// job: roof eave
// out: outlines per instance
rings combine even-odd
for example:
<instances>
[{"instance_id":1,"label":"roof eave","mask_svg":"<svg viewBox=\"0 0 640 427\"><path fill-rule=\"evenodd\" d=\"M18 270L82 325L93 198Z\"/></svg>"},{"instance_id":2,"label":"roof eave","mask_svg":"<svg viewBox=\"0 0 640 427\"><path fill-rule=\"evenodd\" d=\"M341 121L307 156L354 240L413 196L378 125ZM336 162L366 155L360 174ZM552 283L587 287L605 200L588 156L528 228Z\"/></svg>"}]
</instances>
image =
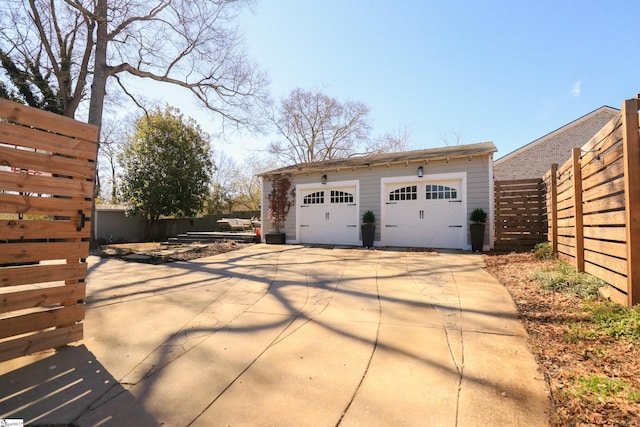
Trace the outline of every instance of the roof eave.
<instances>
[{"instance_id":1,"label":"roof eave","mask_svg":"<svg viewBox=\"0 0 640 427\"><path fill-rule=\"evenodd\" d=\"M399 155L405 153L412 157L408 158L395 160L382 160L376 161L375 156L381 155L363 156L358 158L344 159L339 160L315 163L311 165L301 164L286 167L263 173L257 176L262 177L276 175L327 171L334 169L345 169L368 168L379 166L384 166L413 163L419 162L466 158L476 156L487 156L497 152L497 148L493 142L484 142L486 143L472 144L463 146L447 147L423 150L415 150L406 152L392 153L388 153L389 156L394 154ZM470 150L466 152L458 154L455 152L466 149ZM448 150L451 154L445 154ZM362 162L355 162L360 159Z\"/></svg>"}]
</instances>

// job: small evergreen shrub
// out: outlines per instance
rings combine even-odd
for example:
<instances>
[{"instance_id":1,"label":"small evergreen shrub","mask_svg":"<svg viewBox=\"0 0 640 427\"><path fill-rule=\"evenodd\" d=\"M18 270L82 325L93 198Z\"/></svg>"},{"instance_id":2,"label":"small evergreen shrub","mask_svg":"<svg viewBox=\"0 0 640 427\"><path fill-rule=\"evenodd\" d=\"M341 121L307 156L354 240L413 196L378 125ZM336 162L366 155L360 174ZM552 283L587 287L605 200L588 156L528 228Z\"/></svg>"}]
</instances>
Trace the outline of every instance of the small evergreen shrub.
<instances>
[{"instance_id":1,"label":"small evergreen shrub","mask_svg":"<svg viewBox=\"0 0 640 427\"><path fill-rule=\"evenodd\" d=\"M470 220L475 223L486 223L488 214L481 208L477 208L472 211L472 212L470 216Z\"/></svg>"},{"instance_id":2,"label":"small evergreen shrub","mask_svg":"<svg viewBox=\"0 0 640 427\"><path fill-rule=\"evenodd\" d=\"M362 217L362 223L365 224L375 224L375 214L371 211L369 210L365 212L364 213Z\"/></svg>"}]
</instances>

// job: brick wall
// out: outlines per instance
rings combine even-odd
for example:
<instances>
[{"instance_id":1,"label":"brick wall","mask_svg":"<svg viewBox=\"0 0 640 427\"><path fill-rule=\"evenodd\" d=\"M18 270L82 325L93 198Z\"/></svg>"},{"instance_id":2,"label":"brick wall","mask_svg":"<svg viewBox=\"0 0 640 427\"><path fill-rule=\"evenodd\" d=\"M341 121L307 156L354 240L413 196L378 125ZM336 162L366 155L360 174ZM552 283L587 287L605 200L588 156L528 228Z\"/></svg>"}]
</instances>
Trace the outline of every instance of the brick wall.
<instances>
[{"instance_id":1,"label":"brick wall","mask_svg":"<svg viewBox=\"0 0 640 427\"><path fill-rule=\"evenodd\" d=\"M564 164L571 156L571 149L583 146L588 141L607 123L614 117L615 113L611 108L597 110L585 116L583 120L578 120L508 155L503 159L497 160L494 165L494 176L496 180L508 180L538 178L542 178L553 163Z\"/></svg>"}]
</instances>

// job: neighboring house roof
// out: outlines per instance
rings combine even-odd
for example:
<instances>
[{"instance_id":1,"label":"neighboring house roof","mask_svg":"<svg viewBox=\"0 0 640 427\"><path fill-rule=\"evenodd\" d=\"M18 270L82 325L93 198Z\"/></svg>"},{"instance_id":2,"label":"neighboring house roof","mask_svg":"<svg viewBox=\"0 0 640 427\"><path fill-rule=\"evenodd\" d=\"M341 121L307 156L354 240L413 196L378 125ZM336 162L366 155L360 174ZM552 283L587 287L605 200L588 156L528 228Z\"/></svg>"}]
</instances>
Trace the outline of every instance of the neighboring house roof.
<instances>
[{"instance_id":1,"label":"neighboring house roof","mask_svg":"<svg viewBox=\"0 0 640 427\"><path fill-rule=\"evenodd\" d=\"M494 176L496 180L509 180L529 178L541 178L551 167L552 163L564 164L571 156L571 149L580 147L590 140L592 136L613 118L620 114L620 110L607 106L603 106L508 154L494 161Z\"/></svg>"},{"instance_id":2,"label":"neighboring house roof","mask_svg":"<svg viewBox=\"0 0 640 427\"><path fill-rule=\"evenodd\" d=\"M498 150L493 142L484 142L482 143L464 145L400 152L376 154L317 162L303 163L285 167L267 172L260 175L261 176L296 173L314 171L319 171L340 168L368 168L372 166L431 160L440 160L458 158L466 158L470 156L479 156L492 154Z\"/></svg>"}]
</instances>

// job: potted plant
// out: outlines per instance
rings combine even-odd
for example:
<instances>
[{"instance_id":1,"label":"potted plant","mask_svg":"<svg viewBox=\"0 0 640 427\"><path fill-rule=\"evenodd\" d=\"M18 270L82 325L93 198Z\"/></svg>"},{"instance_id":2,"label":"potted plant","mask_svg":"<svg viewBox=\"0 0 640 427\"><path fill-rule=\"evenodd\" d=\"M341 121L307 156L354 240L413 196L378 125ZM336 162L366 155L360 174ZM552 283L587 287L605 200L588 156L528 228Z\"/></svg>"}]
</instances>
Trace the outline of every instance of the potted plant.
<instances>
[{"instance_id":1,"label":"potted plant","mask_svg":"<svg viewBox=\"0 0 640 427\"><path fill-rule=\"evenodd\" d=\"M268 196L269 205L268 212L268 217L271 222L271 230L265 236L265 242L268 244L284 244L286 241L286 235L282 230L286 218L290 209L295 201L289 198L295 194L291 187L291 181L287 175L276 175L271 179L272 189Z\"/></svg>"},{"instance_id":2,"label":"potted plant","mask_svg":"<svg viewBox=\"0 0 640 427\"><path fill-rule=\"evenodd\" d=\"M362 222L361 229L363 246L368 248L373 247L374 238L375 230L375 215L372 211L368 210L362 215Z\"/></svg>"},{"instance_id":3,"label":"potted plant","mask_svg":"<svg viewBox=\"0 0 640 427\"><path fill-rule=\"evenodd\" d=\"M485 224L487 220L487 214L484 210L480 208L475 208L470 215L470 219L472 223L470 226L470 230L472 250L474 252L483 250L484 242L485 228Z\"/></svg>"}]
</instances>

